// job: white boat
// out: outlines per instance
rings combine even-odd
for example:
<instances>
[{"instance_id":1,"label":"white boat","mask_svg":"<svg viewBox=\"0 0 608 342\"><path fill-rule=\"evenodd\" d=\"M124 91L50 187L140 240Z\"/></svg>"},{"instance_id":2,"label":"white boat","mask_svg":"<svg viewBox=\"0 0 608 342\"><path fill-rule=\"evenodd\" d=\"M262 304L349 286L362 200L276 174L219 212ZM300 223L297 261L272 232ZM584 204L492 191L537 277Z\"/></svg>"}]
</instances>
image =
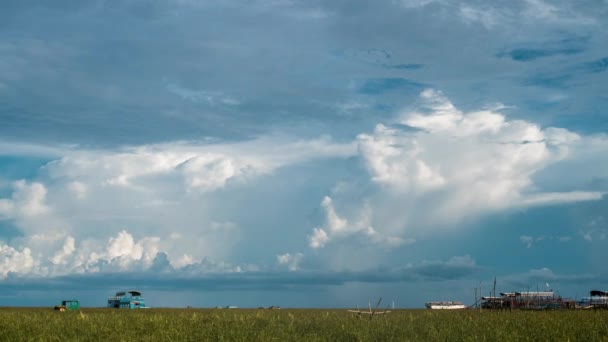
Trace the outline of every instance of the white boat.
<instances>
[{"instance_id":1,"label":"white boat","mask_svg":"<svg viewBox=\"0 0 608 342\"><path fill-rule=\"evenodd\" d=\"M466 307L462 302L452 301L442 301L440 302L431 302L425 303L425 306L429 309L465 309Z\"/></svg>"}]
</instances>

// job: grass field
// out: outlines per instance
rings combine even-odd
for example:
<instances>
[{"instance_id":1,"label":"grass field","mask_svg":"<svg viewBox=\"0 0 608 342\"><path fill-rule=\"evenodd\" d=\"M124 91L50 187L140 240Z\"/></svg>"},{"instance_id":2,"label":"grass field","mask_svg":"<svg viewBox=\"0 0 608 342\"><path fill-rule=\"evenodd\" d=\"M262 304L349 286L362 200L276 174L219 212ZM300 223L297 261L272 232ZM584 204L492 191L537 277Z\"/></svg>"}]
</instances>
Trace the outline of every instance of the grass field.
<instances>
[{"instance_id":1,"label":"grass field","mask_svg":"<svg viewBox=\"0 0 608 342\"><path fill-rule=\"evenodd\" d=\"M366 318L360 320L344 310L315 310L295 309L291 310L235 309L154 309L144 310L82 309L78 311L61 313L45 308L2 308L0 312L0 340L7 341L337 341L608 341L608 310L596 311L497 312L469 310L460 311L396 310L385 317L377 316L370 320Z\"/></svg>"}]
</instances>

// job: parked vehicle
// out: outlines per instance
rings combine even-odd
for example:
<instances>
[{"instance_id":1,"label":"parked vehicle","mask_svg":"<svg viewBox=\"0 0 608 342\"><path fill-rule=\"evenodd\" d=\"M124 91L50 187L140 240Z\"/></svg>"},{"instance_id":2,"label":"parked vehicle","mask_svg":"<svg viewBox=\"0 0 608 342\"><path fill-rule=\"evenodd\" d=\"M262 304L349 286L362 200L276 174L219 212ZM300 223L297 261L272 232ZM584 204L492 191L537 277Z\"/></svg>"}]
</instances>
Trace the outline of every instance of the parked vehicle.
<instances>
[{"instance_id":1,"label":"parked vehicle","mask_svg":"<svg viewBox=\"0 0 608 342\"><path fill-rule=\"evenodd\" d=\"M74 299L70 300L63 300L60 305L55 305L54 310L58 311L63 312L67 310L73 311L74 310L78 310L80 307L79 301Z\"/></svg>"},{"instance_id":2,"label":"parked vehicle","mask_svg":"<svg viewBox=\"0 0 608 342\"><path fill-rule=\"evenodd\" d=\"M115 296L109 297L107 306L110 308L143 309L144 308L148 308L145 304L144 299L139 291L129 291L125 292L117 292Z\"/></svg>"}]
</instances>

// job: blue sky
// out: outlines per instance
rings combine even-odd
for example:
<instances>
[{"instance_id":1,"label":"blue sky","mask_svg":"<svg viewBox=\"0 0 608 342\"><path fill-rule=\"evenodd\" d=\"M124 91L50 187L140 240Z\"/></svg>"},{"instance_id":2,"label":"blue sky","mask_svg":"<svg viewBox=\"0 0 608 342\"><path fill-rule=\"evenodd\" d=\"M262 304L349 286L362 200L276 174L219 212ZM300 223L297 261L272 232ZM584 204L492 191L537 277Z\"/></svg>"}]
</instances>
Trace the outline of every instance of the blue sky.
<instances>
[{"instance_id":1,"label":"blue sky","mask_svg":"<svg viewBox=\"0 0 608 342\"><path fill-rule=\"evenodd\" d=\"M348 307L381 297L401 307L420 307L429 300L459 300L470 304L480 282L487 290L496 276L499 292L550 286L565 296L581 298L592 289L607 289L608 277L604 265L608 243L608 30L608 1L453 1L440 0L320 1L274 0L238 1L155 0L63 1L4 1L0 6L0 284L0 305L50 305L66 297L78 297L86 306L103 306L111 293L135 287L144 293L150 306L237 306Z\"/></svg>"}]
</instances>

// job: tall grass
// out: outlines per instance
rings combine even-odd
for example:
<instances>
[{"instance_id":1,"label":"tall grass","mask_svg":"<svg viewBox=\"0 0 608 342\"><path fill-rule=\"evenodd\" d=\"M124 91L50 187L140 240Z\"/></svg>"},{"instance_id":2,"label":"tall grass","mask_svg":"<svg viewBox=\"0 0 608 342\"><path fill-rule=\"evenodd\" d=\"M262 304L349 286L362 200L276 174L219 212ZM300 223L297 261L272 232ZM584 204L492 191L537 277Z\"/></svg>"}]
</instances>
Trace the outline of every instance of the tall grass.
<instances>
[{"instance_id":1,"label":"tall grass","mask_svg":"<svg viewBox=\"0 0 608 342\"><path fill-rule=\"evenodd\" d=\"M0 340L5 341L603 341L608 341L608 311L591 311L499 312L467 310L459 311L397 310L386 316L376 316L371 320L366 317L359 319L344 310L325 310L185 309L118 310L114 309L82 309L78 311L61 313L46 309L18 309L0 309Z\"/></svg>"}]
</instances>

